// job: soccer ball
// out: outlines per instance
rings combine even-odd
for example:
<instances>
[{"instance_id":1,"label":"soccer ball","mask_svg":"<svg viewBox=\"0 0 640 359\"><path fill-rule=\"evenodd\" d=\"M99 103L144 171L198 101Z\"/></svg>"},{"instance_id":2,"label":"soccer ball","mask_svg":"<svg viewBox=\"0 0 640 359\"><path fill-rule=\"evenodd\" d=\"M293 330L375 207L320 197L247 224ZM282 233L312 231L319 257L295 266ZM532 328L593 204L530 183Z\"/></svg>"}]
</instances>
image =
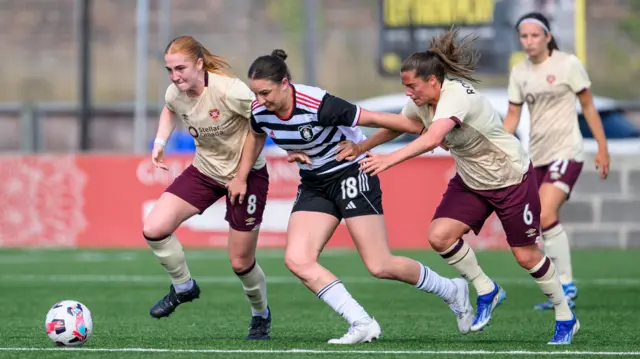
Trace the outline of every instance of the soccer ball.
<instances>
[{"instance_id":1,"label":"soccer ball","mask_svg":"<svg viewBox=\"0 0 640 359\"><path fill-rule=\"evenodd\" d=\"M91 335L93 327L91 314L88 308L83 304L79 302L71 300L65 300L57 303L47 312L45 323L45 330L50 339L58 346L79 346L85 344Z\"/></svg>"}]
</instances>

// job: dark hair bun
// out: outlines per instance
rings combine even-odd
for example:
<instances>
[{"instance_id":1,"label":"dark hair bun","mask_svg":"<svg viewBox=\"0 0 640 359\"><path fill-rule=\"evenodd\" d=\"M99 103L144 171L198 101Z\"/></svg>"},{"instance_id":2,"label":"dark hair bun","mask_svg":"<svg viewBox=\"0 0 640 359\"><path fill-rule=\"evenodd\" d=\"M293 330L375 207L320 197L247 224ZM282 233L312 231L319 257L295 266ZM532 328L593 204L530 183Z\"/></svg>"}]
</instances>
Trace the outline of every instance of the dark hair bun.
<instances>
[{"instance_id":1,"label":"dark hair bun","mask_svg":"<svg viewBox=\"0 0 640 359\"><path fill-rule=\"evenodd\" d=\"M288 55L287 54L284 50L280 49L276 49L272 51L271 56L274 56L279 58L283 60L283 61L287 59Z\"/></svg>"}]
</instances>

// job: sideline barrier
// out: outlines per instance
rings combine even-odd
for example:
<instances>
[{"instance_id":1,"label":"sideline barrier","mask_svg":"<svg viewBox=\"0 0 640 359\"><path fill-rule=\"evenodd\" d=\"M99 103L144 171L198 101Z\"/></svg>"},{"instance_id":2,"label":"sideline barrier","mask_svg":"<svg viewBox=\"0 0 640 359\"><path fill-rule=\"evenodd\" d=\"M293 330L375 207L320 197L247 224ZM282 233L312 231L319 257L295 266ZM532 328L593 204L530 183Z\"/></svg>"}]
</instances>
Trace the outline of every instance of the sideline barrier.
<instances>
[{"instance_id":1,"label":"sideline barrier","mask_svg":"<svg viewBox=\"0 0 640 359\"><path fill-rule=\"evenodd\" d=\"M191 162L192 156L170 156L165 160L171 171L155 170L148 156L83 154L82 155L0 156L0 197L3 201L0 216L0 247L32 248L55 247L100 248L134 248L147 246L142 236L142 221L166 186ZM452 158L444 156L417 157L381 174L383 205L391 249L430 249L427 240L429 223L450 178L455 172ZM267 156L270 176L270 189L259 241L261 247L284 247L289 213L296 195L299 177L297 165L288 163L282 156ZM196 215L181 226L176 233L185 247L226 247L228 224L224 221L225 201L220 200L200 216ZM476 248L507 249L503 229L494 214L486 223L480 235L467 234L464 238ZM327 247L354 247L343 221L328 244Z\"/></svg>"}]
</instances>

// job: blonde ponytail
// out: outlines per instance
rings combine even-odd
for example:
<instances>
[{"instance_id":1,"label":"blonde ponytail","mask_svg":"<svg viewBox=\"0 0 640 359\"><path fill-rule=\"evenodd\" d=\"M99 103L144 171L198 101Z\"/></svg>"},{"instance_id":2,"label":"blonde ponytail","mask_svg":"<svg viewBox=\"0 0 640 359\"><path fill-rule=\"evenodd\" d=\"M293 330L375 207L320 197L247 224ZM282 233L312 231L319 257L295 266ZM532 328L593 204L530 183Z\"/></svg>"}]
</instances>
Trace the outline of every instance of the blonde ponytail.
<instances>
[{"instance_id":1,"label":"blonde ponytail","mask_svg":"<svg viewBox=\"0 0 640 359\"><path fill-rule=\"evenodd\" d=\"M203 70L221 75L230 76L231 74L231 66L220 56L213 54L200 43L191 36L180 36L169 43L165 51L165 54L181 53L195 64L200 57L203 61Z\"/></svg>"},{"instance_id":2,"label":"blonde ponytail","mask_svg":"<svg viewBox=\"0 0 640 359\"><path fill-rule=\"evenodd\" d=\"M201 45L201 49L203 61L203 70L221 75L229 75L231 67L230 66L223 57L216 55L212 54L208 49Z\"/></svg>"}]
</instances>

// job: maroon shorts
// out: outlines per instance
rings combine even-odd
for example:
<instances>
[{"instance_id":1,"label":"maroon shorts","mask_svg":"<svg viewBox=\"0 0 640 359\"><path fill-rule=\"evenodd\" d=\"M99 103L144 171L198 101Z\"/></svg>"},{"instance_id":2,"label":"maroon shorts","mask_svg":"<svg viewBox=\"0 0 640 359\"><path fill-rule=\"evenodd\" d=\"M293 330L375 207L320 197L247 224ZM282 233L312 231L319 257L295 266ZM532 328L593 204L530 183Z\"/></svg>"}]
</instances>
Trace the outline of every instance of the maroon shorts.
<instances>
[{"instance_id":1,"label":"maroon shorts","mask_svg":"<svg viewBox=\"0 0 640 359\"><path fill-rule=\"evenodd\" d=\"M192 165L183 171L165 191L175 195L197 208L201 214L210 206L222 197L226 197L226 212L225 219L232 229L240 231L250 231L256 228L262 221L268 193L269 178L267 166L256 170L251 170L247 178L247 191L243 203L239 204L237 199L235 205L231 205L226 187L205 175Z\"/></svg>"},{"instance_id":2,"label":"maroon shorts","mask_svg":"<svg viewBox=\"0 0 640 359\"><path fill-rule=\"evenodd\" d=\"M569 196L580 175L583 166L583 162L579 162L572 160L557 160L547 165L535 167L537 181L540 187L544 183L552 183L563 191Z\"/></svg>"},{"instance_id":3,"label":"maroon shorts","mask_svg":"<svg viewBox=\"0 0 640 359\"><path fill-rule=\"evenodd\" d=\"M531 165L522 183L495 190L474 190L466 186L457 173L450 181L440 204L436 210L433 219L442 218L451 218L468 225L476 235L480 232L486 219L495 211L502 224L508 242L511 247L517 247L535 244L540 235L540 201L535 173Z\"/></svg>"}]
</instances>

